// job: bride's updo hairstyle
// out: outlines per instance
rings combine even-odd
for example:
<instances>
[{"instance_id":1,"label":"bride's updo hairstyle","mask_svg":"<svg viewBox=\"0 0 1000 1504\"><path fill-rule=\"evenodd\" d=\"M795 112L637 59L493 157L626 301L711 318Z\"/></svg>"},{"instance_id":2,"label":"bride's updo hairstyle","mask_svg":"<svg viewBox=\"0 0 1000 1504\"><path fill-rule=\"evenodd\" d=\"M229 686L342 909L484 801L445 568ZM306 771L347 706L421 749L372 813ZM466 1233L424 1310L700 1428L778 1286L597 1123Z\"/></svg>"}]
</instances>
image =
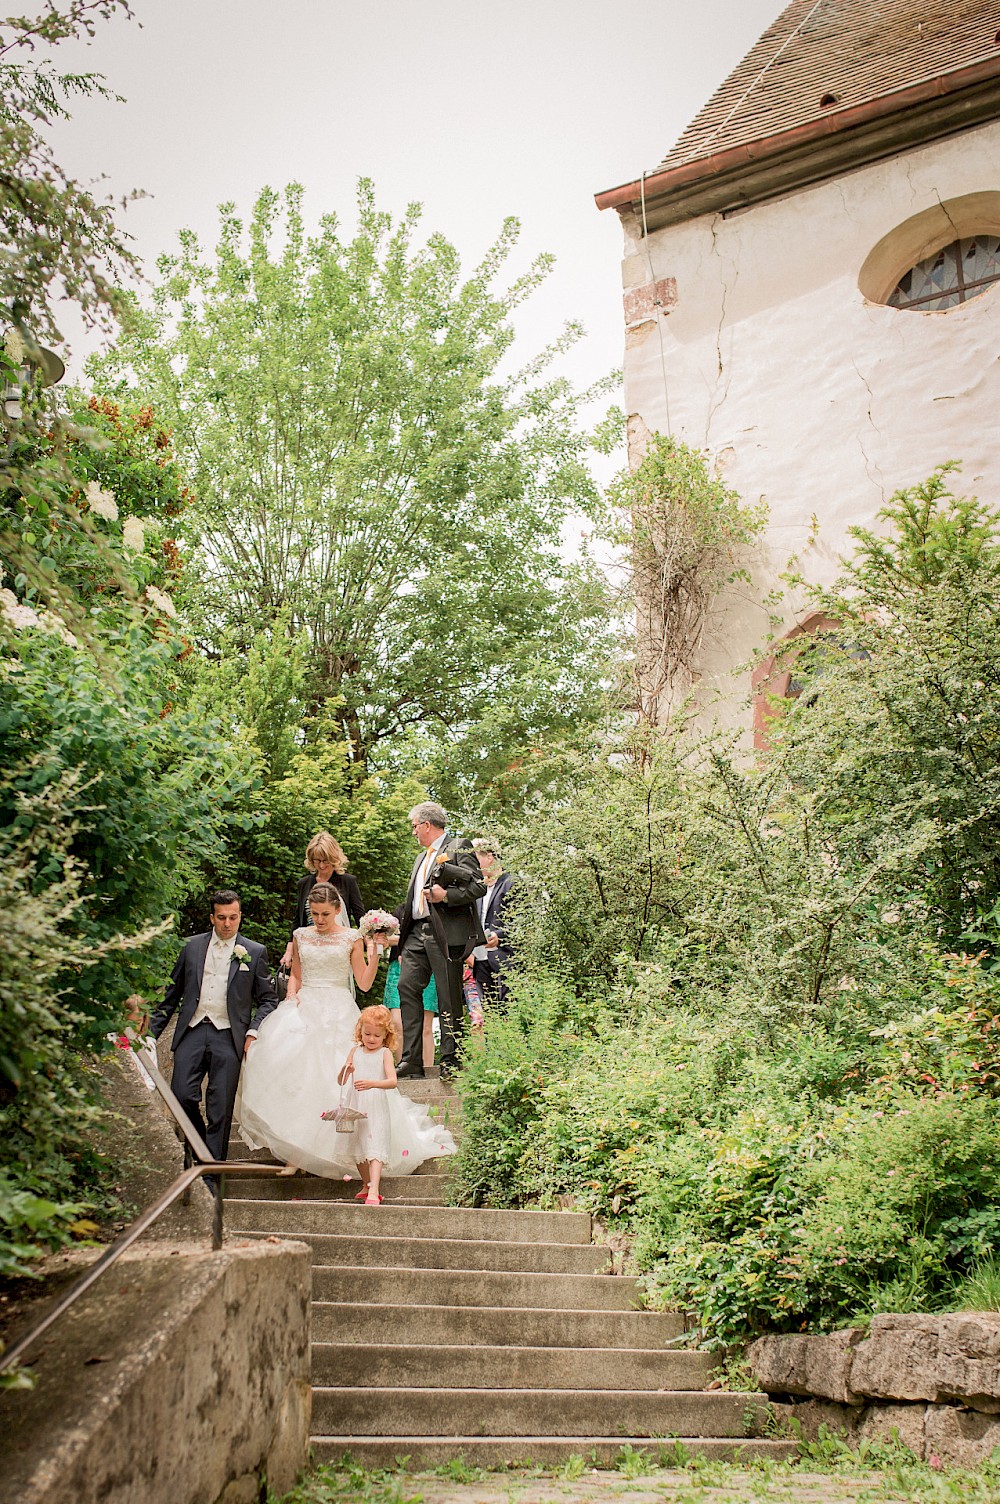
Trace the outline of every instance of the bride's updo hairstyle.
<instances>
[{"instance_id":1,"label":"bride's updo hairstyle","mask_svg":"<svg viewBox=\"0 0 1000 1504\"><path fill-rule=\"evenodd\" d=\"M340 902L340 895L337 889L330 883L315 883L309 894L309 902L310 906L318 902L330 906L339 910Z\"/></svg>"},{"instance_id":2,"label":"bride's updo hairstyle","mask_svg":"<svg viewBox=\"0 0 1000 1504\"><path fill-rule=\"evenodd\" d=\"M361 1012L356 1026L354 1035L356 1042L361 1043L363 1026L367 1022L384 1034L383 1046L393 1051L398 1043L398 1035L389 1009L380 1005L371 1005L364 1008Z\"/></svg>"}]
</instances>

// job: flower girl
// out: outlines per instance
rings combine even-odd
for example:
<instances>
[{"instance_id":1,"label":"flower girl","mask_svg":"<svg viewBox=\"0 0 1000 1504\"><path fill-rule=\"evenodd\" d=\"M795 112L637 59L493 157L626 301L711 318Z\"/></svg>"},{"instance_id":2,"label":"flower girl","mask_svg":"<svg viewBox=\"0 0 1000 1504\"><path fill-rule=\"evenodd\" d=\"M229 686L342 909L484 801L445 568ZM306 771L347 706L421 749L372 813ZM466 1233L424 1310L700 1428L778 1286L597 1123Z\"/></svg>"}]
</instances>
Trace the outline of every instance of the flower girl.
<instances>
[{"instance_id":1,"label":"flower girl","mask_svg":"<svg viewBox=\"0 0 1000 1504\"><path fill-rule=\"evenodd\" d=\"M375 1207L383 1200L379 1189L383 1173L394 1176L411 1175L426 1159L456 1152L454 1142L447 1130L430 1118L427 1108L399 1095L394 1061L395 1027L389 1010L379 1005L363 1008L356 1026L354 1047L350 1050L337 1079L343 1087L351 1080L358 1095L358 1109L366 1114L357 1122L353 1133L355 1157L363 1188L355 1198Z\"/></svg>"}]
</instances>

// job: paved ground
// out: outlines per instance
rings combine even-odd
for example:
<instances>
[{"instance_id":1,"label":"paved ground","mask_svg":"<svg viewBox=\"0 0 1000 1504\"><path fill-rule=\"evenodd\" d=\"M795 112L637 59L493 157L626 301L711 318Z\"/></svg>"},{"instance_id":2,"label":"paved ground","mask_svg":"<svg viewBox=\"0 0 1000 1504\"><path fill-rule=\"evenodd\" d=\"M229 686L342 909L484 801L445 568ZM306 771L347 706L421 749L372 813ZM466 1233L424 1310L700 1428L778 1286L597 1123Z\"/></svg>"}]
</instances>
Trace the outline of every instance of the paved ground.
<instances>
[{"instance_id":1,"label":"paved ground","mask_svg":"<svg viewBox=\"0 0 1000 1504\"><path fill-rule=\"evenodd\" d=\"M935 1472L921 1464L904 1459L874 1471L850 1465L843 1473L809 1471L808 1462L800 1468L773 1464L743 1468L713 1463L691 1469L657 1469L629 1478L627 1472L584 1469L579 1476L535 1476L525 1473L494 1473L462 1478L460 1468L452 1478L438 1474L368 1473L350 1468L316 1472L290 1497L286 1504L1000 1504L1000 1472L989 1468L981 1472Z\"/></svg>"},{"instance_id":2,"label":"paved ground","mask_svg":"<svg viewBox=\"0 0 1000 1504\"><path fill-rule=\"evenodd\" d=\"M841 1480L822 1475L801 1475L793 1479L769 1479L752 1473L716 1486L682 1472L667 1471L632 1481L607 1471L573 1481L551 1480L512 1483L501 1480L486 1484L460 1485L436 1479L415 1479L412 1495L402 1489L400 1499L420 1499L422 1504L606 1504L727 1504L822 1504L854 1504L863 1500L879 1500L886 1504L894 1496L883 1491L882 1479L874 1477L866 1482ZM894 1495L903 1504L904 1495Z\"/></svg>"}]
</instances>

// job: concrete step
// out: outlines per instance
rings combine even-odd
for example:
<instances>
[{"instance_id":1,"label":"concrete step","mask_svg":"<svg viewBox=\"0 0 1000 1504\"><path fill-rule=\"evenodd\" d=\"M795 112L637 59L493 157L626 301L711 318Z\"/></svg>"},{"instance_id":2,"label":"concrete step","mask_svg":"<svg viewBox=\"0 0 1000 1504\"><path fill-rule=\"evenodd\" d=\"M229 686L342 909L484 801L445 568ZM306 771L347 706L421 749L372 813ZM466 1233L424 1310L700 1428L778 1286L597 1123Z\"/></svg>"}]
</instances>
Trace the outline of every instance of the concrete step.
<instances>
[{"instance_id":1,"label":"concrete step","mask_svg":"<svg viewBox=\"0 0 1000 1504\"><path fill-rule=\"evenodd\" d=\"M501 1389L493 1391L486 1408L480 1390L382 1387L375 1404L370 1389L314 1386L312 1417L315 1434L442 1436L467 1436L488 1430L491 1436L553 1435L582 1437L597 1434L728 1437L737 1438L759 1435L771 1413L764 1394L723 1392Z\"/></svg>"},{"instance_id":2,"label":"concrete step","mask_svg":"<svg viewBox=\"0 0 1000 1504\"><path fill-rule=\"evenodd\" d=\"M462 1104L453 1087L435 1078L428 1077L422 1080L418 1078L408 1078L398 1082L398 1090L411 1101L450 1109L459 1117L462 1112Z\"/></svg>"},{"instance_id":3,"label":"concrete step","mask_svg":"<svg viewBox=\"0 0 1000 1504\"><path fill-rule=\"evenodd\" d=\"M314 1385L370 1388L381 1387L486 1389L699 1390L707 1385L717 1359L701 1351L640 1349L439 1346L431 1348L406 1345L312 1343L312 1373Z\"/></svg>"},{"instance_id":4,"label":"concrete step","mask_svg":"<svg viewBox=\"0 0 1000 1504\"><path fill-rule=\"evenodd\" d=\"M227 1182L227 1188L234 1188L238 1185L259 1187L268 1184L286 1184L285 1176L274 1181L263 1178L251 1180L248 1176L241 1178L238 1174L238 1168L248 1162L280 1165L285 1162L275 1159L268 1150L250 1151L244 1144L238 1147L231 1142L227 1162L236 1167L231 1172L233 1179ZM440 1156L422 1162L410 1175L417 1175L447 1173L452 1156ZM300 1170L296 1175L287 1178L300 1187L306 1180L319 1186L343 1181L342 1175L336 1179L314 1175Z\"/></svg>"},{"instance_id":5,"label":"concrete step","mask_svg":"<svg viewBox=\"0 0 1000 1504\"><path fill-rule=\"evenodd\" d=\"M387 1265L378 1271L383 1307L400 1305L545 1309L559 1311L630 1311L640 1306L636 1279L598 1274L555 1274L530 1272L409 1269ZM371 1289L372 1271L370 1266L351 1268L313 1267L313 1300L362 1304Z\"/></svg>"},{"instance_id":6,"label":"concrete step","mask_svg":"<svg viewBox=\"0 0 1000 1504\"><path fill-rule=\"evenodd\" d=\"M292 1236L307 1233L373 1235L380 1238L398 1236L413 1238L471 1239L478 1241L500 1241L590 1244L591 1220L588 1213L382 1205L379 1209L339 1200L284 1202L253 1199L248 1181L240 1194L226 1200L226 1227L250 1229L257 1233L275 1233L282 1229Z\"/></svg>"},{"instance_id":7,"label":"concrete step","mask_svg":"<svg viewBox=\"0 0 1000 1504\"><path fill-rule=\"evenodd\" d=\"M479 1241L469 1239L387 1238L328 1234L290 1233L283 1230L276 1235L296 1238L312 1246L314 1265L334 1267L367 1265L379 1269L389 1265L410 1269L496 1270L558 1274L597 1274L605 1271L609 1261L609 1249L597 1245ZM245 1236L247 1231L231 1227L232 1237Z\"/></svg>"},{"instance_id":8,"label":"concrete step","mask_svg":"<svg viewBox=\"0 0 1000 1504\"><path fill-rule=\"evenodd\" d=\"M250 1191L254 1200L293 1203L304 1201L338 1201L353 1200L361 1187L358 1178L347 1180L304 1175L251 1181L235 1175L226 1180L226 1204L232 1199L244 1200ZM439 1173L384 1178L382 1182L382 1193L387 1201L410 1202L416 1200L443 1206L448 1183L447 1174Z\"/></svg>"},{"instance_id":9,"label":"concrete step","mask_svg":"<svg viewBox=\"0 0 1000 1504\"><path fill-rule=\"evenodd\" d=\"M276 1159L269 1149L252 1150L234 1133L229 1144L227 1155L227 1162L246 1162L279 1164L284 1163Z\"/></svg>"},{"instance_id":10,"label":"concrete step","mask_svg":"<svg viewBox=\"0 0 1000 1504\"><path fill-rule=\"evenodd\" d=\"M691 1456L716 1461L746 1462L759 1460L792 1461L799 1455L799 1445L792 1441L683 1437L660 1440L631 1436L548 1436L526 1435L517 1437L449 1436L404 1436L371 1438L337 1434L312 1436L311 1442L315 1463L338 1462L346 1453L365 1468L390 1468L402 1464L414 1472L440 1467L461 1459L469 1467L494 1468L537 1465L549 1468L580 1457L591 1467L611 1468L627 1449L646 1454L651 1462L671 1467ZM608 1498L614 1497L614 1487L609 1485Z\"/></svg>"},{"instance_id":11,"label":"concrete step","mask_svg":"<svg viewBox=\"0 0 1000 1504\"><path fill-rule=\"evenodd\" d=\"M368 1300L363 1303L312 1301L312 1336L314 1342L386 1344L387 1340L410 1345L495 1347L542 1347L663 1349L685 1333L685 1318L679 1313L623 1311L559 1311L550 1309L405 1305L389 1310Z\"/></svg>"}]
</instances>

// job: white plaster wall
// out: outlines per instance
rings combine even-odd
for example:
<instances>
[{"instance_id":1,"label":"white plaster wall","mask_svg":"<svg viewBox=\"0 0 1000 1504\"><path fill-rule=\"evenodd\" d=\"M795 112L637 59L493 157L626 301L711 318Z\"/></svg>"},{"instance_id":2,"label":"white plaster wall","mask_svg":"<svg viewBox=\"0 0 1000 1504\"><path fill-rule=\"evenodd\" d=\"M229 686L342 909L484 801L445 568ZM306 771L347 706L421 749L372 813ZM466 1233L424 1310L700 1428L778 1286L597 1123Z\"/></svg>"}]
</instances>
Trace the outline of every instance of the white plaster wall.
<instances>
[{"instance_id":1,"label":"white plaster wall","mask_svg":"<svg viewBox=\"0 0 1000 1504\"><path fill-rule=\"evenodd\" d=\"M736 668L772 634L761 602L792 558L808 580L825 584L834 577L852 523L869 525L893 490L920 480L946 459L964 461L956 486L1000 507L1000 284L958 308L933 314L902 311L867 302L858 288L858 272L873 246L903 220L957 195L1000 189L1000 123L993 123L729 216L711 215L650 234L646 242L627 237L622 279L626 288L675 277L678 301L669 311L628 331L625 364L626 405L651 430L667 431L714 454L727 481L747 499L765 498L771 519L756 567L754 589L731 594L710 626L698 666L704 718L748 727L749 676ZM780 610L786 627L794 623L803 603L786 597Z\"/></svg>"}]
</instances>

